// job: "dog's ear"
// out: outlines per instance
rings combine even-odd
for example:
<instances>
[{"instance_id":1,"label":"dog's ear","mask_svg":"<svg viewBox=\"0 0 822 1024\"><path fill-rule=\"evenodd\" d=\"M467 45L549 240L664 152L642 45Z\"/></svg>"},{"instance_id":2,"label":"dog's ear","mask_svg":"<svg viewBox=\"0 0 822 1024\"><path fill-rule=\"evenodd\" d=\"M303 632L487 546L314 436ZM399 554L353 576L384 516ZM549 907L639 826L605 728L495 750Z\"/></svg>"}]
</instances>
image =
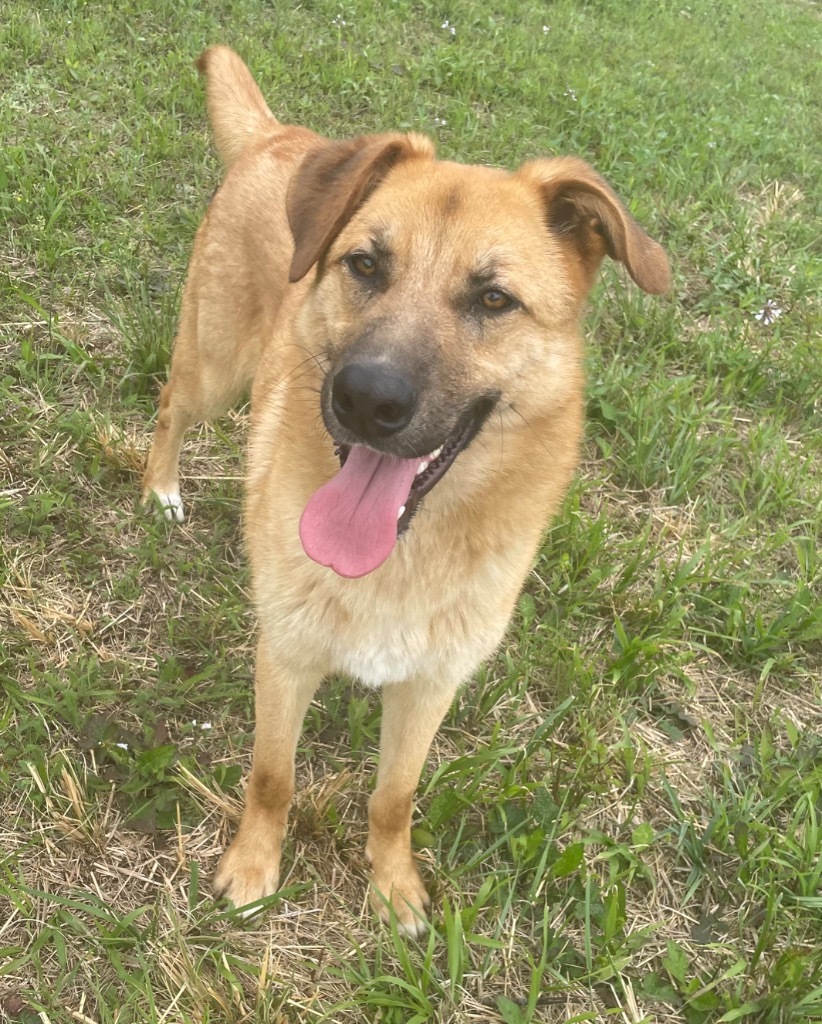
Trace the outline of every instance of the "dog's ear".
<instances>
[{"instance_id":1,"label":"dog's ear","mask_svg":"<svg viewBox=\"0 0 822 1024\"><path fill-rule=\"evenodd\" d=\"M327 142L309 151L297 171L289 187L286 200L287 216L294 240L294 253L289 275L291 283L301 279L327 250L344 226L392 168L403 160L414 157L433 158L435 151L433 143L424 136L412 133L357 137L349 140Z\"/></svg>"},{"instance_id":2,"label":"dog's ear","mask_svg":"<svg viewBox=\"0 0 822 1024\"><path fill-rule=\"evenodd\" d=\"M531 161L522 167L519 174L537 186L541 193L550 230L570 243L583 267L590 285L604 254L623 263L636 283L645 291L654 294L661 294L670 288L671 278L668 260L662 247L647 235L626 210L608 184L583 160L563 157Z\"/></svg>"}]
</instances>

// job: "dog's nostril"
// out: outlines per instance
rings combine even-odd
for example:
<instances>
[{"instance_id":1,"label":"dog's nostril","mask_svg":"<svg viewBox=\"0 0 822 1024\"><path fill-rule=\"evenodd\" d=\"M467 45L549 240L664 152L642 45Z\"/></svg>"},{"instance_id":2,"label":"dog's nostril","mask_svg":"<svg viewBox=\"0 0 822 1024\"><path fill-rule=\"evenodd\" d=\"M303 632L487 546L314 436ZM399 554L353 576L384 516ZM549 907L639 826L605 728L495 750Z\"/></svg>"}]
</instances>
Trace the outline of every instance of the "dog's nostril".
<instances>
[{"instance_id":1,"label":"dog's nostril","mask_svg":"<svg viewBox=\"0 0 822 1024\"><path fill-rule=\"evenodd\" d=\"M374 417L380 423L386 426L390 426L401 421L405 415L405 408L395 403L382 403L374 408Z\"/></svg>"},{"instance_id":2,"label":"dog's nostril","mask_svg":"<svg viewBox=\"0 0 822 1024\"><path fill-rule=\"evenodd\" d=\"M342 425L366 442L372 442L386 437L403 429L411 421L417 406L417 393L408 378L396 370L383 364L353 363L345 366L335 375L332 386L331 403L333 411Z\"/></svg>"}]
</instances>

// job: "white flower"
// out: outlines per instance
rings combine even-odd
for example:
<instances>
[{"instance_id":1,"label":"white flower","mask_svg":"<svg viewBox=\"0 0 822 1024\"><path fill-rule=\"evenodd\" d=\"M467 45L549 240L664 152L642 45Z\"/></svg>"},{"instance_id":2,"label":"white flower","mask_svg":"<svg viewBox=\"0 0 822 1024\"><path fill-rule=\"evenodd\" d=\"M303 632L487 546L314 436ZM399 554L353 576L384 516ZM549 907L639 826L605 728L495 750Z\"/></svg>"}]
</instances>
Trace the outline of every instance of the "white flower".
<instances>
[{"instance_id":1,"label":"white flower","mask_svg":"<svg viewBox=\"0 0 822 1024\"><path fill-rule=\"evenodd\" d=\"M782 309L776 305L773 300L766 300L762 309L754 314L754 318L758 321L767 326L775 322L782 314Z\"/></svg>"},{"instance_id":2,"label":"white flower","mask_svg":"<svg viewBox=\"0 0 822 1024\"><path fill-rule=\"evenodd\" d=\"M456 35L456 28L450 24L450 22L447 18L441 25L442 29L448 32L452 35Z\"/></svg>"},{"instance_id":3,"label":"white flower","mask_svg":"<svg viewBox=\"0 0 822 1024\"><path fill-rule=\"evenodd\" d=\"M434 124L441 126L447 126L447 120L443 118L435 117L433 119Z\"/></svg>"},{"instance_id":4,"label":"white flower","mask_svg":"<svg viewBox=\"0 0 822 1024\"><path fill-rule=\"evenodd\" d=\"M212 723L210 722L204 722L200 724L200 729L204 731L210 730L212 727Z\"/></svg>"},{"instance_id":5,"label":"white flower","mask_svg":"<svg viewBox=\"0 0 822 1024\"><path fill-rule=\"evenodd\" d=\"M127 743L123 742L118 742L114 744L119 748L124 750L128 750L129 749L129 745Z\"/></svg>"},{"instance_id":6,"label":"white flower","mask_svg":"<svg viewBox=\"0 0 822 1024\"><path fill-rule=\"evenodd\" d=\"M577 101L577 97L576 92L573 88L568 88L563 95L571 98L575 102Z\"/></svg>"},{"instance_id":7,"label":"white flower","mask_svg":"<svg viewBox=\"0 0 822 1024\"><path fill-rule=\"evenodd\" d=\"M346 27L346 22L341 15L337 15L332 21L332 25L339 27Z\"/></svg>"},{"instance_id":8,"label":"white flower","mask_svg":"<svg viewBox=\"0 0 822 1024\"><path fill-rule=\"evenodd\" d=\"M550 31L550 26L544 25L542 27L543 34L548 34Z\"/></svg>"}]
</instances>

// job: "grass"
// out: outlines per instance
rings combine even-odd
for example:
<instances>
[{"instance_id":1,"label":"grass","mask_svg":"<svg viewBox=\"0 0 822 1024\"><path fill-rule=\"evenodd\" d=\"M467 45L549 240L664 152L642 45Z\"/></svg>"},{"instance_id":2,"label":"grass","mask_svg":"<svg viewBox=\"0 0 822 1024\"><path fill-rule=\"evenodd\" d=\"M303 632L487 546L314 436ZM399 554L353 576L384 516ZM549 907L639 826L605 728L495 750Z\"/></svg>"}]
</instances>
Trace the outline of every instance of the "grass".
<instances>
[{"instance_id":1,"label":"grass","mask_svg":"<svg viewBox=\"0 0 822 1024\"><path fill-rule=\"evenodd\" d=\"M0 30L0 333L0 522L0 745L0 1019L41 1022L427 1022L803 1022L822 1019L822 384L819 10L803 0L697 0L665 6L646 0L500 0L496 4L314 0L301 4L52 0L39 6L8 0ZM323 689L307 718L283 889L263 916L247 924L210 899L209 878L234 825L250 751L252 628L239 523L245 410L191 434L183 459L189 521L171 529L137 507L138 483L194 230L220 177L192 61L207 43L230 42L247 58L277 115L334 135L401 127L433 133L443 155L509 165L543 152L572 152L593 162L673 255L675 294L649 300L607 266L589 309L589 422L584 465L539 557L502 650L462 693L439 735L419 792L414 838L435 897L433 929L418 943L375 924L368 909L362 847L379 724L379 702L340 679Z\"/></svg>"}]
</instances>

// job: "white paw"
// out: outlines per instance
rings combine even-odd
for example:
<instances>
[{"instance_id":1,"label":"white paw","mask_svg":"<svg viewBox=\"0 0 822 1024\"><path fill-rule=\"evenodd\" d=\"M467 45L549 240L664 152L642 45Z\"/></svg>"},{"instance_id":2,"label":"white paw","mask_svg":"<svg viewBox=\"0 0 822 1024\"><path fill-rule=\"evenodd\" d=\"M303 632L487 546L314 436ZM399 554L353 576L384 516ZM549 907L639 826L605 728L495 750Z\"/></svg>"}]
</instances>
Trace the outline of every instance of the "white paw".
<instances>
[{"instance_id":1,"label":"white paw","mask_svg":"<svg viewBox=\"0 0 822 1024\"><path fill-rule=\"evenodd\" d=\"M154 491L152 493L156 502L163 510L166 520L182 523L185 517L184 506L179 492L163 492Z\"/></svg>"}]
</instances>

